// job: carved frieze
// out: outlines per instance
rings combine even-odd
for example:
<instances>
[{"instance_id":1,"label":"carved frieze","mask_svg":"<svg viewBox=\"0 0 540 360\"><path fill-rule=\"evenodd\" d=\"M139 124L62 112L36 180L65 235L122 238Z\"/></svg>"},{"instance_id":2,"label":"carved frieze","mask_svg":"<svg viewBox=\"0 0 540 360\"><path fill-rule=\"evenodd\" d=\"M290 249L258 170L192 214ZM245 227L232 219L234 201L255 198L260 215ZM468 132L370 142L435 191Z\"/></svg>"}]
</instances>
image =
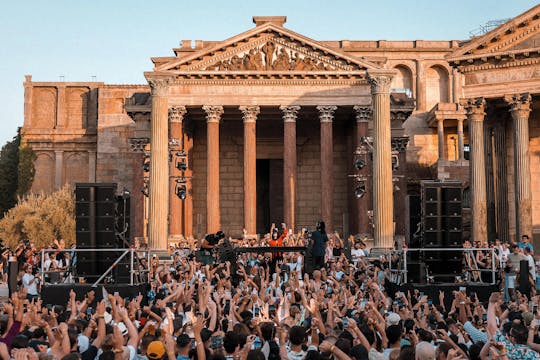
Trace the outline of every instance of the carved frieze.
<instances>
[{"instance_id":1,"label":"carved frieze","mask_svg":"<svg viewBox=\"0 0 540 360\"><path fill-rule=\"evenodd\" d=\"M182 67L178 70L197 71L295 71L347 71L358 70L343 60L326 54L322 51L277 34L268 34L261 37L255 38L240 46L233 46L210 58Z\"/></svg>"}]
</instances>

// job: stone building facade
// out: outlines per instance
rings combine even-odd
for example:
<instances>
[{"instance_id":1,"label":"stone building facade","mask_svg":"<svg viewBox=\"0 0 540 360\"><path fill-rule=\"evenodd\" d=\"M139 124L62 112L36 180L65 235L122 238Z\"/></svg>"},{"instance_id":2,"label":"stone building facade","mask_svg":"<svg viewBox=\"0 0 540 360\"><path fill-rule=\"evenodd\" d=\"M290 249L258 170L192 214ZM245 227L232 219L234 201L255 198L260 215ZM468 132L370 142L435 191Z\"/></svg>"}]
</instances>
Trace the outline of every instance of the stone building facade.
<instances>
[{"instance_id":1,"label":"stone building facade","mask_svg":"<svg viewBox=\"0 0 540 360\"><path fill-rule=\"evenodd\" d=\"M152 245L159 247L180 236L198 236L220 229L233 236L266 232L271 222L285 222L293 229L310 228L322 217L333 231L372 234L383 248L390 245L388 236L408 234L408 196L418 194L420 179L461 180L471 198L471 237L480 239L540 233L540 186L536 186L540 167L540 134L537 96L540 92L540 5L486 34L466 41L316 41L284 27L285 17L253 17L255 27L224 41L181 41L173 56L152 58L154 69L146 74L148 85L113 85L95 82L35 82L27 75L25 83L25 119L22 138L37 153L36 175L32 190L49 192L68 182L115 182L131 191L132 236L149 238ZM365 185L366 193L357 199L358 185ZM367 165L357 170L355 164L360 157ZM149 161L151 171L145 172L143 164ZM185 200L179 196L185 188Z\"/></svg>"}]
</instances>

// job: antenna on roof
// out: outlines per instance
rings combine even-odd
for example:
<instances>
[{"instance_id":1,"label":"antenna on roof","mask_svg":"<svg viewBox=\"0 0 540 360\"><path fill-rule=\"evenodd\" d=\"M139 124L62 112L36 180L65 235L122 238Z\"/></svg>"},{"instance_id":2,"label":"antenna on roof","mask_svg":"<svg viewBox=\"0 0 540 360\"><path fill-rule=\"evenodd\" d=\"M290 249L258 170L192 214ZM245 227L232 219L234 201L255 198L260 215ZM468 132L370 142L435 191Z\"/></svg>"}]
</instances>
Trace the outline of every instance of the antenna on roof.
<instances>
[{"instance_id":1,"label":"antenna on roof","mask_svg":"<svg viewBox=\"0 0 540 360\"><path fill-rule=\"evenodd\" d=\"M60 82L64 82L65 80L65 76L63 75L61 75L59 76Z\"/></svg>"},{"instance_id":2,"label":"antenna on roof","mask_svg":"<svg viewBox=\"0 0 540 360\"><path fill-rule=\"evenodd\" d=\"M94 82L96 82L96 75L92 75L91 77L91 81Z\"/></svg>"}]
</instances>

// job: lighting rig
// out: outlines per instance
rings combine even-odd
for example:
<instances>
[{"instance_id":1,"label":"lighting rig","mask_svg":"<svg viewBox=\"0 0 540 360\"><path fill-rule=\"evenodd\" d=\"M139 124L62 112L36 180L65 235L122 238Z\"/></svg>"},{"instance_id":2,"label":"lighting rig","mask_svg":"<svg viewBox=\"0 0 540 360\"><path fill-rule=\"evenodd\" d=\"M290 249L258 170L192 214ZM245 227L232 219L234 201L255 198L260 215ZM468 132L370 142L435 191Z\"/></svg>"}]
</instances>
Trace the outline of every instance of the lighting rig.
<instances>
[{"instance_id":1,"label":"lighting rig","mask_svg":"<svg viewBox=\"0 0 540 360\"><path fill-rule=\"evenodd\" d=\"M170 176L171 179L175 179L175 195L181 200L185 200L188 194L187 187L187 180L189 177L185 176L185 173L188 169L188 157L184 150L174 149L180 146L180 143L178 139L169 139L169 162L173 163L176 169L181 172L181 176ZM149 183L150 161L150 151L145 151L142 166L144 173L144 182L142 192L147 198L149 195Z\"/></svg>"}]
</instances>

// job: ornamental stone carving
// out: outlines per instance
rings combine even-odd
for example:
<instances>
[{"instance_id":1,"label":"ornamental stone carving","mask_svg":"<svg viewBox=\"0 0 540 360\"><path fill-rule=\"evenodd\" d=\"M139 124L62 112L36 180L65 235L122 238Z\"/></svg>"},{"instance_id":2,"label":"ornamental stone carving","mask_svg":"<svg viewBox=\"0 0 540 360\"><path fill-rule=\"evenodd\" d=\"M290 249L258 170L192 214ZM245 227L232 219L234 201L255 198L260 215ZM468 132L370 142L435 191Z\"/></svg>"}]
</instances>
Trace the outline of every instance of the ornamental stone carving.
<instances>
[{"instance_id":1,"label":"ornamental stone carving","mask_svg":"<svg viewBox=\"0 0 540 360\"><path fill-rule=\"evenodd\" d=\"M510 106L510 111L513 118L519 118L528 117L531 110L531 96L528 92L523 94L519 94L505 95L504 99Z\"/></svg>"},{"instance_id":2,"label":"ornamental stone carving","mask_svg":"<svg viewBox=\"0 0 540 360\"><path fill-rule=\"evenodd\" d=\"M185 106L173 106L169 108L169 121L172 122L182 122L185 115L187 111Z\"/></svg>"},{"instance_id":3,"label":"ornamental stone carving","mask_svg":"<svg viewBox=\"0 0 540 360\"><path fill-rule=\"evenodd\" d=\"M480 97L476 98L464 99L460 103L464 108L467 112L468 119L471 121L483 121L485 117L485 106L486 102L484 98Z\"/></svg>"},{"instance_id":4,"label":"ornamental stone carving","mask_svg":"<svg viewBox=\"0 0 540 360\"><path fill-rule=\"evenodd\" d=\"M169 86L173 81L173 79L169 78L149 78L148 82L151 88L151 92L152 96L167 96L168 94Z\"/></svg>"},{"instance_id":5,"label":"ornamental stone carving","mask_svg":"<svg viewBox=\"0 0 540 360\"><path fill-rule=\"evenodd\" d=\"M299 106L282 106L284 105L280 106L280 109L283 113L283 118L284 122L296 122L297 116L298 113L301 107Z\"/></svg>"},{"instance_id":6,"label":"ornamental stone carving","mask_svg":"<svg viewBox=\"0 0 540 360\"><path fill-rule=\"evenodd\" d=\"M250 39L247 43L242 45L238 44L227 49L221 54L215 55L213 59L207 60L185 67L181 70L203 70L226 71L329 71L341 70L348 71L354 70L353 66L349 65L343 60L332 57L317 49L308 46L297 41L291 40L281 36L272 35L255 39Z\"/></svg>"},{"instance_id":7,"label":"ornamental stone carving","mask_svg":"<svg viewBox=\"0 0 540 360\"><path fill-rule=\"evenodd\" d=\"M337 106L318 106L316 107L319 112L319 118L321 123L329 122L333 122L334 114L335 110L337 110Z\"/></svg>"},{"instance_id":8,"label":"ornamental stone carving","mask_svg":"<svg viewBox=\"0 0 540 360\"><path fill-rule=\"evenodd\" d=\"M239 109L242 112L243 118L244 123L251 122L256 122L257 116L260 112L260 110L259 106L240 106Z\"/></svg>"},{"instance_id":9,"label":"ornamental stone carving","mask_svg":"<svg viewBox=\"0 0 540 360\"><path fill-rule=\"evenodd\" d=\"M129 144L131 153L132 152L140 153L145 152L147 146L150 142L149 138L129 138Z\"/></svg>"},{"instance_id":10,"label":"ornamental stone carving","mask_svg":"<svg viewBox=\"0 0 540 360\"><path fill-rule=\"evenodd\" d=\"M371 86L371 94L389 94L390 90L390 86L393 78L395 74L395 70L375 70L367 70L367 79Z\"/></svg>"},{"instance_id":11,"label":"ornamental stone carving","mask_svg":"<svg viewBox=\"0 0 540 360\"><path fill-rule=\"evenodd\" d=\"M206 105L201 108L206 112L206 114L207 122L210 123L214 122L219 123L221 119L221 115L222 115L224 111L223 106L212 106Z\"/></svg>"},{"instance_id":12,"label":"ornamental stone carving","mask_svg":"<svg viewBox=\"0 0 540 360\"><path fill-rule=\"evenodd\" d=\"M372 120L372 109L373 108L362 106L357 105L353 107L353 109L356 115L356 121L359 122L368 122Z\"/></svg>"}]
</instances>

